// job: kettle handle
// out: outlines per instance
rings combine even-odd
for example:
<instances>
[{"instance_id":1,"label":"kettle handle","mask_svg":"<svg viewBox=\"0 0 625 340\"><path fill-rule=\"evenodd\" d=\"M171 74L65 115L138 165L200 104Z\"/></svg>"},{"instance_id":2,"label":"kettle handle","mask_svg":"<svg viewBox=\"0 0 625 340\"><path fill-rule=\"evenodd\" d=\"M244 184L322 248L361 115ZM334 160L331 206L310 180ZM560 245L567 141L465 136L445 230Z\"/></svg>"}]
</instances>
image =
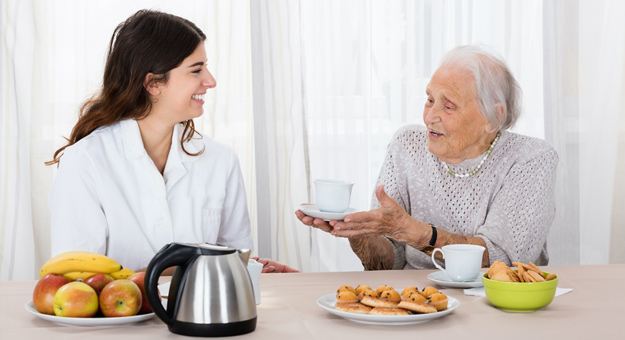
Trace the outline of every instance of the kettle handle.
<instances>
[{"instance_id":1,"label":"kettle handle","mask_svg":"<svg viewBox=\"0 0 625 340\"><path fill-rule=\"evenodd\" d=\"M197 247L191 247L183 244L175 243L171 243L164 246L152 259L147 267L144 284L146 292L146 296L149 303L156 315L168 325L172 323L173 316L168 314L161 303L158 288L158 280L162 272L169 267L182 265L195 258L202 253ZM168 296L168 300L174 297Z\"/></svg>"}]
</instances>

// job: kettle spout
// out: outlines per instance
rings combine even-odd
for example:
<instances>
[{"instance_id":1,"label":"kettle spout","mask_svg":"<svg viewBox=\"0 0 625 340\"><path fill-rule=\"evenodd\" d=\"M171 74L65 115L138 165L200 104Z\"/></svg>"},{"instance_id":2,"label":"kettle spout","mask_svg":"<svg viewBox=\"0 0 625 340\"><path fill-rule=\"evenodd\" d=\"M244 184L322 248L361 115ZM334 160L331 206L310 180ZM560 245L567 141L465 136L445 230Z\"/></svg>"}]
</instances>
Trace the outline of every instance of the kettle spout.
<instances>
[{"instance_id":1,"label":"kettle spout","mask_svg":"<svg viewBox=\"0 0 625 340\"><path fill-rule=\"evenodd\" d=\"M237 249L237 252L244 263L246 266L248 262L251 254L251 250L249 249Z\"/></svg>"}]
</instances>

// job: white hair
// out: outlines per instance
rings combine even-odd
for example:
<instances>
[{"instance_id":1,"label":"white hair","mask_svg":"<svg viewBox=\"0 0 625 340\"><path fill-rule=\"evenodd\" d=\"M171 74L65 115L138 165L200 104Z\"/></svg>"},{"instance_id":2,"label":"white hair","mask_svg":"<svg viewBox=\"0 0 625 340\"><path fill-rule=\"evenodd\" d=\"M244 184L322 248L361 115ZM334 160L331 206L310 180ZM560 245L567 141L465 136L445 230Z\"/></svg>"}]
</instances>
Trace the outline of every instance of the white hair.
<instances>
[{"instance_id":1,"label":"white hair","mask_svg":"<svg viewBox=\"0 0 625 340\"><path fill-rule=\"evenodd\" d=\"M474 77L481 114L498 130L505 130L512 127L516 122L521 112L521 98L522 92L518 83L510 71L504 60L495 53L490 51L483 45L467 45L456 47L444 55L441 61L441 66L455 66L466 70L471 73ZM500 122L497 112L497 104L503 104L504 114Z\"/></svg>"}]
</instances>

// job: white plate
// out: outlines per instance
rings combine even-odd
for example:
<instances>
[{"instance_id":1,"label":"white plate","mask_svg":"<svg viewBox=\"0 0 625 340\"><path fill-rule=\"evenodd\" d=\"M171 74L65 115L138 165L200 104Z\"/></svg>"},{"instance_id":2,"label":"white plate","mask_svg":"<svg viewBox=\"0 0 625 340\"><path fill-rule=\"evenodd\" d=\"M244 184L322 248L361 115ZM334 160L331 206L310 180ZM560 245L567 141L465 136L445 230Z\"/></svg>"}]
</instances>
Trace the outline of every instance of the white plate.
<instances>
[{"instance_id":1,"label":"white plate","mask_svg":"<svg viewBox=\"0 0 625 340\"><path fill-rule=\"evenodd\" d=\"M86 318L64 317L60 317L52 315L43 314L37 311L34 307L32 300L25 304L25 307L27 311L42 319L50 321L65 326L100 326L104 327L109 326L118 326L131 324L147 320L153 318L155 314L153 313L124 317L96 317Z\"/></svg>"},{"instance_id":2,"label":"white plate","mask_svg":"<svg viewBox=\"0 0 625 340\"><path fill-rule=\"evenodd\" d=\"M434 313L424 314L398 315L376 315L360 314L341 311L335 309L336 303L336 294L333 293L320 297L317 302L319 306L333 314L355 322L380 325L395 325L416 324L426 322L447 315L457 308L461 303L457 300L448 296L448 309Z\"/></svg>"},{"instance_id":3,"label":"white plate","mask_svg":"<svg viewBox=\"0 0 625 340\"><path fill-rule=\"evenodd\" d=\"M345 211L341 213L322 212L315 204L302 204L298 209L308 216L315 218L319 218L328 221L334 220L341 221L349 214L356 212L356 209L352 208L349 208Z\"/></svg>"},{"instance_id":4,"label":"white plate","mask_svg":"<svg viewBox=\"0 0 625 340\"><path fill-rule=\"evenodd\" d=\"M453 288L473 288L482 287L483 285L482 277L484 273L481 273L479 277L473 281L461 282L456 282L451 280L448 275L441 271L430 273L427 277L432 281L442 286Z\"/></svg>"}]
</instances>

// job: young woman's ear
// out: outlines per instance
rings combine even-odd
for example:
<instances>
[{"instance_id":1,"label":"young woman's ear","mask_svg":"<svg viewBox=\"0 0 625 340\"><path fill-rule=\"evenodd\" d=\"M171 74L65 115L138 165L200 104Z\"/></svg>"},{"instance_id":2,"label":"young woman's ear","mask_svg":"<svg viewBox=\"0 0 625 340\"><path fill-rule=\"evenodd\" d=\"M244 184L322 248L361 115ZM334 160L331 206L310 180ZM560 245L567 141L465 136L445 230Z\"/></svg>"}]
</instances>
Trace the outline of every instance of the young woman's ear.
<instances>
[{"instance_id":1,"label":"young woman's ear","mask_svg":"<svg viewBox=\"0 0 625 340\"><path fill-rule=\"evenodd\" d=\"M143 84L144 87L151 95L156 96L160 94L160 85L155 76L153 73L148 73L145 77Z\"/></svg>"}]
</instances>

